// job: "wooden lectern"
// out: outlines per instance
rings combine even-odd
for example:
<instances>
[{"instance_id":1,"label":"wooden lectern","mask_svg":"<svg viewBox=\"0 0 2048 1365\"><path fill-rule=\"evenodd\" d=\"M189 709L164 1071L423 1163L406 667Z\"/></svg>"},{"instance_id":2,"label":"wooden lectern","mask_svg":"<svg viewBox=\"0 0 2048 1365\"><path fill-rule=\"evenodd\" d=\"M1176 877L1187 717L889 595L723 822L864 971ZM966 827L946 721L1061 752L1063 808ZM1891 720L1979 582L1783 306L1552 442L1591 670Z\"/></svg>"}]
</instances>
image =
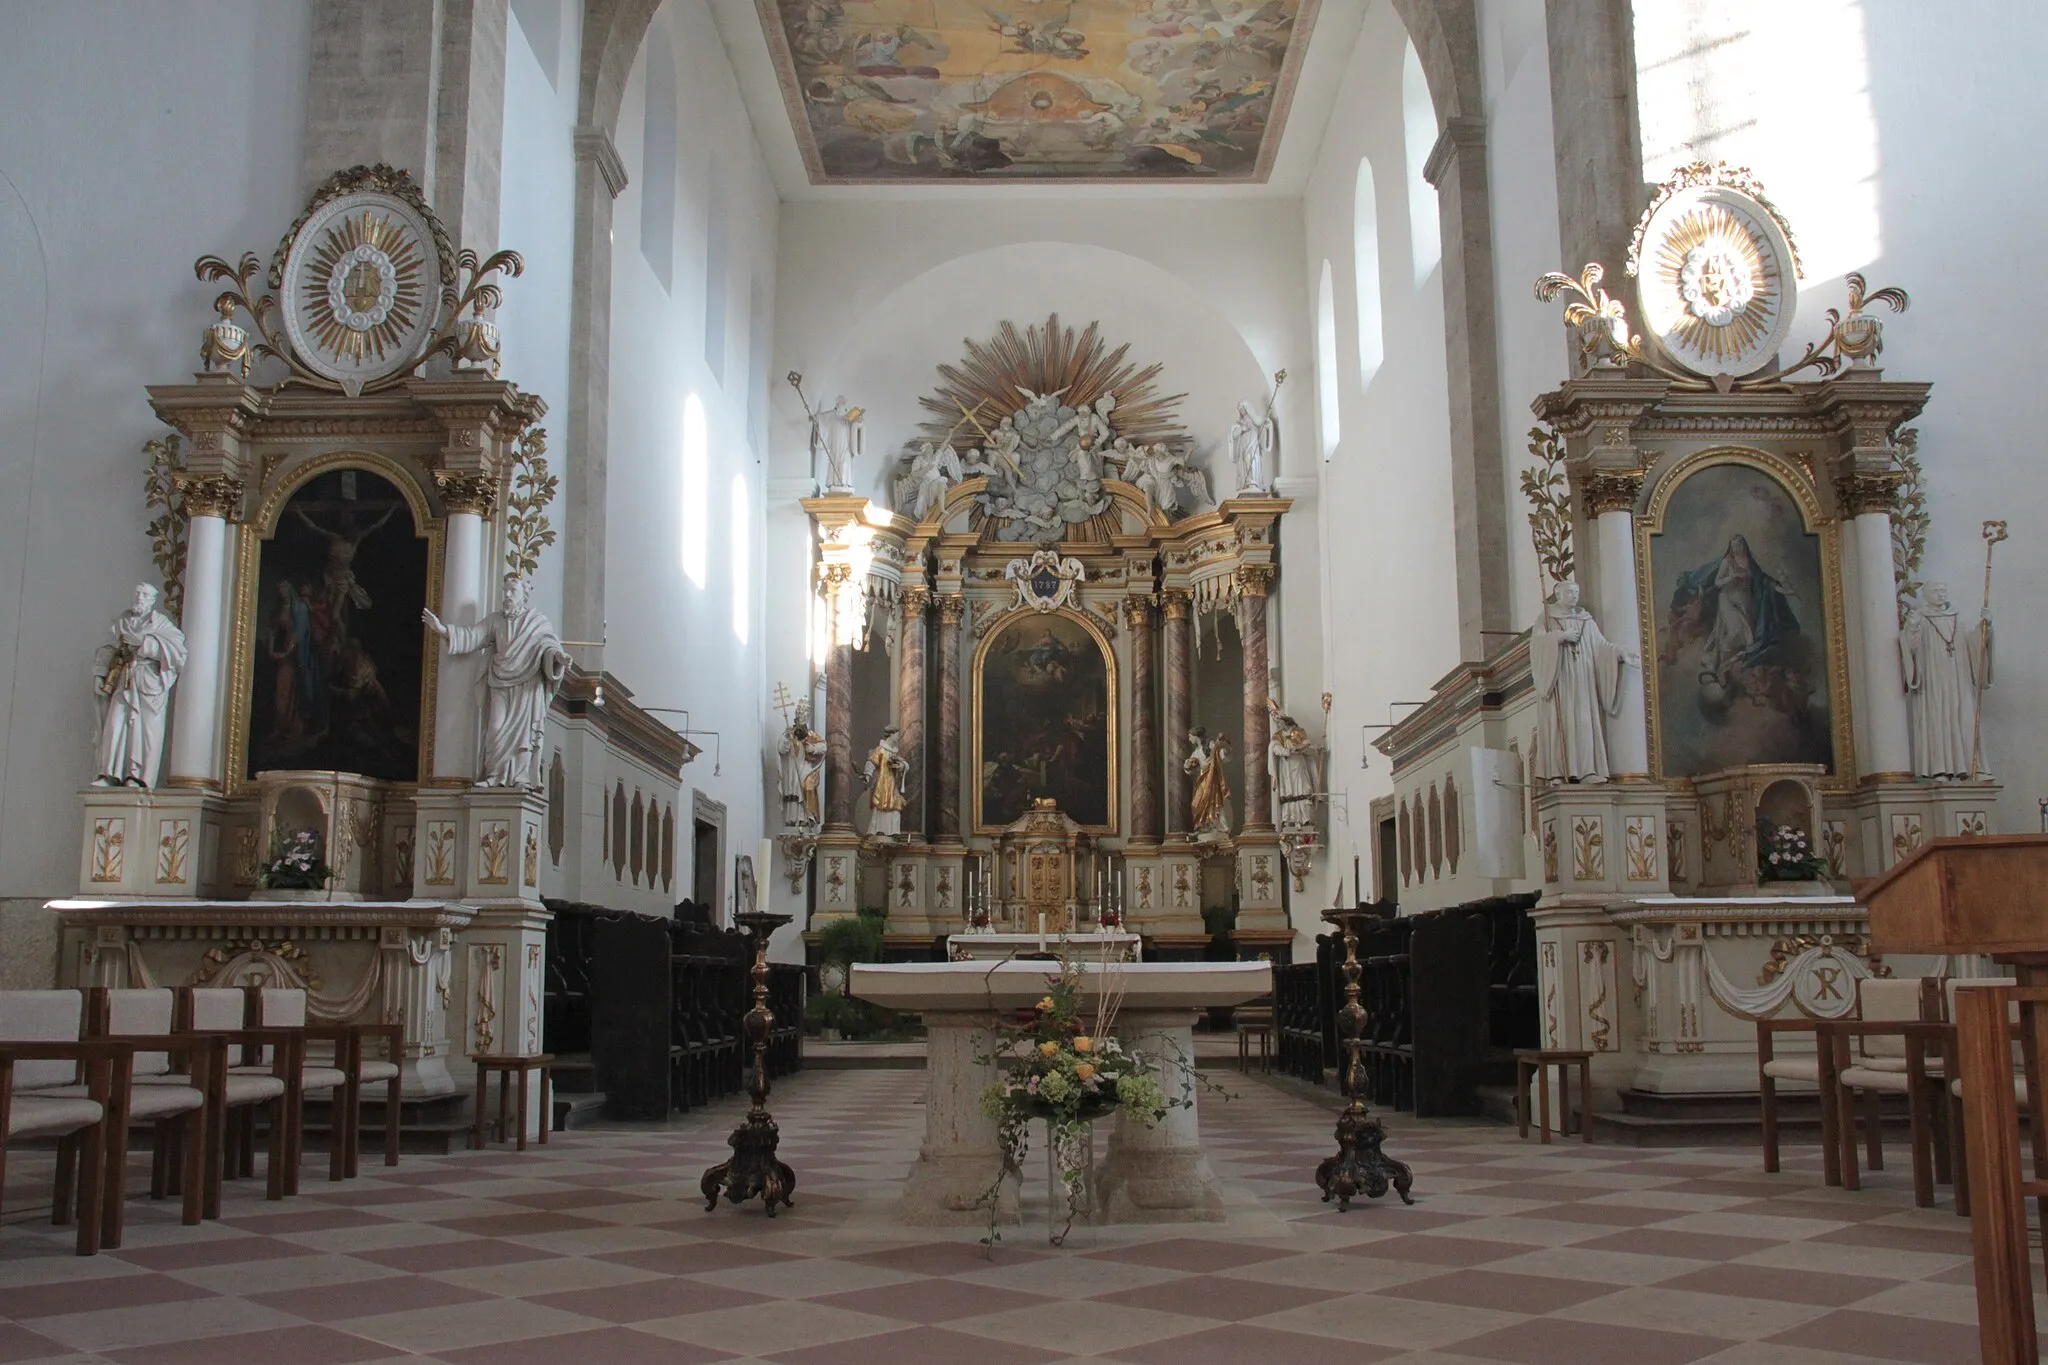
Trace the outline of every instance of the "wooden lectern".
<instances>
[{"instance_id":1,"label":"wooden lectern","mask_svg":"<svg viewBox=\"0 0 2048 1365\"><path fill-rule=\"evenodd\" d=\"M1937 838L1858 891L1869 910L1872 951L1887 954L1987 954L2016 968L2018 986L1957 991L1957 1071L1962 1083L1969 1181L1974 1194L1972 1232L1982 1357L1986 1365L2017 1365L2036 1361L2037 1341L2032 1298L2025 1198L2048 1196L2048 1086L2038 1064L2048 1037L2048 835ZM2011 1079L2009 1008L2020 1004L2035 1171L2032 1181L2023 1172L2018 1149L2018 1102Z\"/></svg>"}]
</instances>

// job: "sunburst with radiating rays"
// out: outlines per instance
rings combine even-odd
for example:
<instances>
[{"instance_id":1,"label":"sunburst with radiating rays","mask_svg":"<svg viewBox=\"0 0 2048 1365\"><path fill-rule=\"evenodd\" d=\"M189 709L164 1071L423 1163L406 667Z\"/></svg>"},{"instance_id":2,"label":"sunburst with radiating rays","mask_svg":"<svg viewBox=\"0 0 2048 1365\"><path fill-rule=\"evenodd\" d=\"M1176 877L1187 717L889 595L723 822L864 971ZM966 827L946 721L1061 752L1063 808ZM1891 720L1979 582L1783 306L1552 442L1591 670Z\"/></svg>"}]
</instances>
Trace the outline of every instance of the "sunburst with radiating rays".
<instances>
[{"instance_id":1,"label":"sunburst with radiating rays","mask_svg":"<svg viewBox=\"0 0 2048 1365\"><path fill-rule=\"evenodd\" d=\"M1762 245L1753 226L1726 205L1709 201L1696 203L1675 216L1652 253L1651 270L1661 306L1650 319L1668 347L1729 373L1761 358L1755 352L1772 335L1784 294L1777 260Z\"/></svg>"},{"instance_id":2,"label":"sunburst with radiating rays","mask_svg":"<svg viewBox=\"0 0 2048 1365\"><path fill-rule=\"evenodd\" d=\"M424 308L423 246L398 216L367 207L334 223L310 254L301 305L306 336L323 351L331 363L358 368L380 364L410 339Z\"/></svg>"},{"instance_id":3,"label":"sunburst with radiating rays","mask_svg":"<svg viewBox=\"0 0 2048 1365\"><path fill-rule=\"evenodd\" d=\"M957 365L939 365L940 387L920 402L934 416L921 426L925 437L964 447L984 443L1000 419L1024 407L1026 390L1041 394L1059 393L1060 404L1077 409L1094 404L1105 392L1116 397L1110 424L1116 435L1136 444L1181 443L1187 436L1174 411L1186 394L1161 395L1156 388L1162 365L1139 366L1127 360L1129 344L1108 348L1094 322L1078 333L1052 314L1043 325L1031 324L1021 330L1005 320L986 344L965 339L966 357Z\"/></svg>"}]
</instances>

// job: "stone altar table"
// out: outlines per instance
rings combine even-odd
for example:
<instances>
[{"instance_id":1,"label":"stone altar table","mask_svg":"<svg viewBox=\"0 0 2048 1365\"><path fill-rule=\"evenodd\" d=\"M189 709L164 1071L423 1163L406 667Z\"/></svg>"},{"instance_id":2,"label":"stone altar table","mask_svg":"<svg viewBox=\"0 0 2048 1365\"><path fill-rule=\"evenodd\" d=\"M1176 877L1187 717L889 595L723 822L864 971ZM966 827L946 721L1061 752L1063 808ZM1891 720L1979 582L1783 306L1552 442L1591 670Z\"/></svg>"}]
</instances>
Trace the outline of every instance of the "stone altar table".
<instances>
[{"instance_id":1,"label":"stone altar table","mask_svg":"<svg viewBox=\"0 0 2048 1365\"><path fill-rule=\"evenodd\" d=\"M994 1183L1002 1160L997 1125L980 1110L979 1095L998 1075L990 1026L994 1016L1037 1003L1057 968L1043 961L854 964L847 993L889 1008L923 1013L928 1035L927 1131L902 1199L901 1218L911 1225L974 1224L987 1216L975 1203ZM1222 1197L1201 1149L1194 1079L1192 1025L1199 1008L1242 1004L1272 991L1270 963L1081 963L1084 1002L1098 1002L1105 987L1122 993L1113 1035L1156 1061L1161 1088L1171 1100L1186 1091L1191 1103L1171 1109L1151 1130L1117 1118L1100 1175L1101 1221L1141 1223L1223 1220ZM1004 1185L1000 1220L1018 1222L1015 1190Z\"/></svg>"},{"instance_id":2,"label":"stone altar table","mask_svg":"<svg viewBox=\"0 0 2048 1365\"><path fill-rule=\"evenodd\" d=\"M1083 961L1137 962L1142 956L1142 939L1138 934L1117 932L1038 935L1034 933L957 933L948 937L948 955L953 960L1004 960L1055 949L1062 944Z\"/></svg>"}]
</instances>

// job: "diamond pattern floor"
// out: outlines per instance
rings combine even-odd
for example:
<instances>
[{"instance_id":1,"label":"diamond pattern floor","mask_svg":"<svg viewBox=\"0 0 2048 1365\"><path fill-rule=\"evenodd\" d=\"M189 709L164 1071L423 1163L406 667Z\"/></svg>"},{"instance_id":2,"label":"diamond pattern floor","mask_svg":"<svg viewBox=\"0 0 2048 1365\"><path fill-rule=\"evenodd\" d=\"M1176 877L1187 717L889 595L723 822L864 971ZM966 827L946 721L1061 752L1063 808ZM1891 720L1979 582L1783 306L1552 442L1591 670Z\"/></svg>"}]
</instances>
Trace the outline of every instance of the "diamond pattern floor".
<instances>
[{"instance_id":1,"label":"diamond pattern floor","mask_svg":"<svg viewBox=\"0 0 2048 1365\"><path fill-rule=\"evenodd\" d=\"M1164 1365L1436 1363L1822 1365L1884 1360L1949 1365L1978 1358L1967 1224L1948 1209L1914 1210L1903 1169L1873 1175L1859 1194L1824 1188L1814 1152L1789 1152L1786 1174L1764 1176L1752 1150L1538 1146L1496 1126L1389 1117L1389 1150L1414 1165L1418 1204L1365 1203L1342 1215L1322 1203L1308 1176L1330 1148L1331 1115L1289 1089L1222 1072L1235 1099L1203 1098L1204 1140L1239 1215L1229 1228L1082 1229L1059 1251L1029 1222L988 1253L974 1236L891 1227L884 1210L922 1134L924 1074L915 1070L810 1072L777 1085L773 1103L799 1183L795 1210L768 1221L755 1205L705 1214L695 1192L699 1172L721 1156L739 1104L693 1113L668 1126L578 1130L521 1156L506 1148L371 1167L355 1182L327 1184L322 1153L310 1153L300 1198L266 1204L259 1180L231 1184L223 1221L186 1230L170 1208L132 1199L126 1247L90 1260L72 1256L69 1235L13 1214L0 1233L0 1363L41 1360L149 1365L254 1361L325 1365L404 1359L497 1365L592 1360L614 1365L752 1360L798 1365L1027 1365L1081 1359Z\"/></svg>"}]
</instances>

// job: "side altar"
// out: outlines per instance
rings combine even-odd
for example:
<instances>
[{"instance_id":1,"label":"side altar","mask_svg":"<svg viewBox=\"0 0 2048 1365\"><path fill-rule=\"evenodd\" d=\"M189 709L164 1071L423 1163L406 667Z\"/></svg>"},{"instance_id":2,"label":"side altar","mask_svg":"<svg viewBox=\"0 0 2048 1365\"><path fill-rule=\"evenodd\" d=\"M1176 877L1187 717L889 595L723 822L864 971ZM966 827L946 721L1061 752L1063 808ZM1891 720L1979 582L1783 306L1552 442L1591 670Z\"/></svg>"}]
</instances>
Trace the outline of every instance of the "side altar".
<instances>
[{"instance_id":1,"label":"side altar","mask_svg":"<svg viewBox=\"0 0 2048 1365\"><path fill-rule=\"evenodd\" d=\"M782 871L798 889L811 877L812 923L862 910L886 913L889 937L929 943L970 928L1013 933L1127 931L1144 937L1148 957L1200 957L1220 912L1247 958L1289 952L1288 872L1318 846L1316 801L1276 802L1271 754L1277 736L1305 752L1307 734L1278 713L1267 625L1289 500L1274 496L1272 398L1240 404L1216 498L1156 377L1109 348L1091 327L1079 332L1054 318L970 348L923 405L932 418L905 442L890 508L853 490L855 453L866 449L860 408L808 406L824 492L802 503L815 528L817 608L830 636L820 680L784 702ZM1318 787L1289 775L1284 796Z\"/></svg>"},{"instance_id":2,"label":"side altar","mask_svg":"<svg viewBox=\"0 0 2048 1365\"><path fill-rule=\"evenodd\" d=\"M418 187L400 170L357 166L324 181L270 259L202 257L197 275L222 287L190 381L150 387L150 404L170 431L146 446L149 529L160 583L140 586L96 661L101 724L92 784L81 794L78 897L52 903L63 933L60 980L110 985L273 984L306 988L314 1020L402 1022L405 1093L415 1099L460 1093L472 1054L541 1052L546 895L668 914L673 901L675 806L688 742L632 704L630 691L594 665L586 670L529 595L558 482L546 463L545 403L498 375L500 281L521 273L518 254L458 251Z\"/></svg>"}]
</instances>

